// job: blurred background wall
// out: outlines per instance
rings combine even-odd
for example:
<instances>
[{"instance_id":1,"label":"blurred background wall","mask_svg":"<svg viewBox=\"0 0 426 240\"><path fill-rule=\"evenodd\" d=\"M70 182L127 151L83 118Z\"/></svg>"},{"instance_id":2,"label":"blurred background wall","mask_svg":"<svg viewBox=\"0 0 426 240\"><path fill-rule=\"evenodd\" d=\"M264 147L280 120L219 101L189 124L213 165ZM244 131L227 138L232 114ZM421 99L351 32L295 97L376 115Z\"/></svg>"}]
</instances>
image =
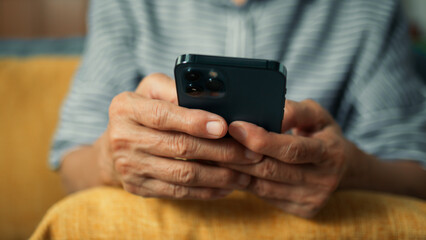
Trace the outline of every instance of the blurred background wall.
<instances>
[{"instance_id":1,"label":"blurred background wall","mask_svg":"<svg viewBox=\"0 0 426 240\"><path fill-rule=\"evenodd\" d=\"M82 36L86 33L86 9L88 4L88 0L0 0L0 38L28 38L59 37Z\"/></svg>"},{"instance_id":2,"label":"blurred background wall","mask_svg":"<svg viewBox=\"0 0 426 240\"><path fill-rule=\"evenodd\" d=\"M86 33L86 11L89 0L0 0L0 38L30 38L53 37L59 37L82 36ZM424 40L426 37L426 0L401 0L410 19L412 24Z\"/></svg>"}]
</instances>

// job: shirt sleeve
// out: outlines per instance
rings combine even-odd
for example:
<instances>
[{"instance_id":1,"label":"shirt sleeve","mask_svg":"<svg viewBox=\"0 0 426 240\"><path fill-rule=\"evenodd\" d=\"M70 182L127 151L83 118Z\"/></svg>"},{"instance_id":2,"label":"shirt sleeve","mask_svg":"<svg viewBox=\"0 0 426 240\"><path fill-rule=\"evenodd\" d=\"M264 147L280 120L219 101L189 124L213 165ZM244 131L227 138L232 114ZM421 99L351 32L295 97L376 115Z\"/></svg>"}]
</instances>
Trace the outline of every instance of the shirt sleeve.
<instances>
[{"instance_id":1,"label":"shirt sleeve","mask_svg":"<svg viewBox=\"0 0 426 240\"><path fill-rule=\"evenodd\" d=\"M363 150L384 160L415 160L421 162L425 167L426 161L426 85L413 70L412 53L405 22L398 5L395 0L393 7L385 14L371 11L371 16L367 19L375 19L367 25L364 35L362 49L357 57L359 59L354 68L354 79L348 84L347 91L344 95L337 118L340 123L344 123L342 128L347 138L354 142Z\"/></svg>"},{"instance_id":2,"label":"shirt sleeve","mask_svg":"<svg viewBox=\"0 0 426 240\"><path fill-rule=\"evenodd\" d=\"M121 92L134 90L138 83L138 73L133 54L133 48L134 44L131 11L125 0L91 0L89 15L89 31L86 42L84 55L80 66L72 82L71 89L62 106L59 123L52 145L49 163L51 168L56 170L60 167L61 159L65 153L82 145L92 144L106 129L108 122L108 109L112 98Z\"/></svg>"}]
</instances>

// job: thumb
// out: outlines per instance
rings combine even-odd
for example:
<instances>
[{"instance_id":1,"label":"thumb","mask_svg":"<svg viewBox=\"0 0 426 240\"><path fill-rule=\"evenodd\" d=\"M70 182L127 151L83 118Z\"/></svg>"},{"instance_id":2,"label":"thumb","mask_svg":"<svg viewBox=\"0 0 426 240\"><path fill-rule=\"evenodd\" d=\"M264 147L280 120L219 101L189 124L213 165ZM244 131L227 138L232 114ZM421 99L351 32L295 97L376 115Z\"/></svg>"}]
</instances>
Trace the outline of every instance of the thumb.
<instances>
[{"instance_id":1,"label":"thumb","mask_svg":"<svg viewBox=\"0 0 426 240\"><path fill-rule=\"evenodd\" d=\"M147 98L167 101L176 104L178 103L177 99L177 95L175 81L167 75L160 73L153 73L143 78L141 82L137 88L135 92L140 95Z\"/></svg>"},{"instance_id":2,"label":"thumb","mask_svg":"<svg viewBox=\"0 0 426 240\"><path fill-rule=\"evenodd\" d=\"M282 132L285 132L293 128L307 132L314 132L319 130L323 128L327 125L332 123L333 119L329 113L324 109L316 102L308 99L301 102L286 100L285 109L285 113L284 118L282 124Z\"/></svg>"}]
</instances>

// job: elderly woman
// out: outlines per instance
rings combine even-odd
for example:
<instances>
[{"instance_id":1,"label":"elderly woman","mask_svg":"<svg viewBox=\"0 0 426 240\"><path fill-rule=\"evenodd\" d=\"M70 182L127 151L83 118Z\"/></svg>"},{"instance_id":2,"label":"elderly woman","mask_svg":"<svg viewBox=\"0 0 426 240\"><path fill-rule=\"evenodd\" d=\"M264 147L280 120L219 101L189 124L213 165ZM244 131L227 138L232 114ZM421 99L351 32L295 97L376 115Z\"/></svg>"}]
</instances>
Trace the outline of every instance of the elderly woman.
<instances>
[{"instance_id":1,"label":"elderly woman","mask_svg":"<svg viewBox=\"0 0 426 240\"><path fill-rule=\"evenodd\" d=\"M91 5L89 32L84 58L62 111L61 120L52 149L51 166L60 172L67 189L71 192L100 185L119 186L132 193L146 197L197 199L216 199L224 197L236 189L249 191L285 211L303 217L312 217L324 206L331 194L338 189L356 188L416 196L426 199L426 174L422 166L426 159L426 89L411 67L406 29L397 0L318 1L314 0L184 0L180 1L164 0L149 1L129 0L93 0ZM222 117L205 111L183 108L176 105L176 92L172 73L175 58L182 53L190 53L271 59L285 64L288 70L288 99L281 134L269 132L253 124L239 121L227 125ZM205 164L201 161L183 161L178 158L209 160L218 164ZM228 131L232 138L222 138Z\"/></svg>"}]
</instances>

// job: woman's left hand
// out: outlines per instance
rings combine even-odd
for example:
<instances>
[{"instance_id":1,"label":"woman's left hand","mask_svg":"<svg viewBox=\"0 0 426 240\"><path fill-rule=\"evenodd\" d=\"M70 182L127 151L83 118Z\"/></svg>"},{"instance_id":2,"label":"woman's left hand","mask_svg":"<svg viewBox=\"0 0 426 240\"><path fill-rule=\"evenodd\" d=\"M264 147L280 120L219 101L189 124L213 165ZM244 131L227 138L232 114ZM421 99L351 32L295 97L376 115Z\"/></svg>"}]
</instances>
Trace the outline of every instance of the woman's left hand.
<instances>
[{"instance_id":1,"label":"woman's left hand","mask_svg":"<svg viewBox=\"0 0 426 240\"><path fill-rule=\"evenodd\" d=\"M229 133L238 141L252 151L265 155L263 160L255 164L246 165L226 164L221 165L253 176L248 190L283 210L289 213L306 218L313 217L325 204L331 195L336 189L347 171L351 158L359 151L356 146L344 138L338 125L333 119L330 114L317 103L311 100L296 102L288 100L286 104L286 110L282 128L282 133L292 129L293 134L280 134L269 132L258 126L245 122L233 122L229 127Z\"/></svg>"}]
</instances>

